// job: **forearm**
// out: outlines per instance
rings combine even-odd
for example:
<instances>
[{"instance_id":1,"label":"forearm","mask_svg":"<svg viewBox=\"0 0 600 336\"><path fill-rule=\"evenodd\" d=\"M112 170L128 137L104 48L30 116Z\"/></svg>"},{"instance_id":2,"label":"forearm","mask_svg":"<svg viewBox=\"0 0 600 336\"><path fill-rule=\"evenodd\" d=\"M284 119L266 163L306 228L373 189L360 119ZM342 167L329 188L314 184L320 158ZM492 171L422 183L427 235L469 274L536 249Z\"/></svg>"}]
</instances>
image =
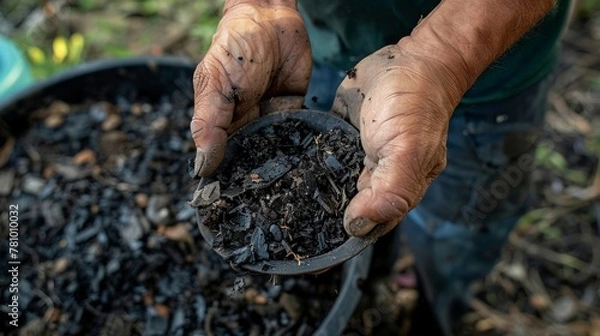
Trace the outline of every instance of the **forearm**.
<instances>
[{"instance_id":1,"label":"forearm","mask_svg":"<svg viewBox=\"0 0 600 336\"><path fill-rule=\"evenodd\" d=\"M529 1L515 0L443 0L427 17L420 22L409 37L398 42L413 52L435 60L444 70L447 81L452 81L452 99L457 103L484 70L552 9L556 0L533 0Z\"/></svg>"}]
</instances>

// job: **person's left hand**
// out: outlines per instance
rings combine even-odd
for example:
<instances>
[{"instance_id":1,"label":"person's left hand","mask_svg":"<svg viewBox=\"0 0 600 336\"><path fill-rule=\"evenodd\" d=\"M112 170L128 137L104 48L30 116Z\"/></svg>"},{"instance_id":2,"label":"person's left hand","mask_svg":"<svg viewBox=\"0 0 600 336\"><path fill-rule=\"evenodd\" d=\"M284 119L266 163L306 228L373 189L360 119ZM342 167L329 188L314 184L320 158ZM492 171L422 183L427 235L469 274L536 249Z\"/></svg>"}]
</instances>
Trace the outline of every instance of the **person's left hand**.
<instances>
[{"instance_id":1,"label":"person's left hand","mask_svg":"<svg viewBox=\"0 0 600 336\"><path fill-rule=\"evenodd\" d=\"M352 199L345 212L344 225L347 232L354 236L363 236L379 224L384 225L381 234L388 232L399 222L402 217L420 201L429 185L444 168L446 163L446 143L449 119L462 94L458 85L453 85L454 80L452 72L433 59L418 53L418 49L406 47L402 39L398 44L385 47L364 59L352 70L338 88L332 111L348 118L360 131L362 145L366 153L365 167L357 182L358 194Z\"/></svg>"}]
</instances>

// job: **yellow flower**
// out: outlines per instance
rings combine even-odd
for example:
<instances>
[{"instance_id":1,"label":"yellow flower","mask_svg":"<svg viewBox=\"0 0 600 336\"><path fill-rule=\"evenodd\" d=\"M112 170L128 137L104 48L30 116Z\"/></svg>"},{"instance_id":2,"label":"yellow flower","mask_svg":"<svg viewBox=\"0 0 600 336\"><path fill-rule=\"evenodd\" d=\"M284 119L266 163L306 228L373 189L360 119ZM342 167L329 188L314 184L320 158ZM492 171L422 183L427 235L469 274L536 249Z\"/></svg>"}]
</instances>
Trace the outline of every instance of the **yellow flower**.
<instances>
[{"instance_id":1,"label":"yellow flower","mask_svg":"<svg viewBox=\"0 0 600 336\"><path fill-rule=\"evenodd\" d=\"M74 63L78 62L81 57L82 52L84 47L84 38L82 34L78 33L74 33L70 38L69 43L69 54L68 58L69 62Z\"/></svg>"},{"instance_id":2,"label":"yellow flower","mask_svg":"<svg viewBox=\"0 0 600 336\"><path fill-rule=\"evenodd\" d=\"M33 64L41 64L45 62L45 55L43 51L39 48L34 46L32 46L27 49L27 53L30 59Z\"/></svg>"},{"instance_id":3,"label":"yellow flower","mask_svg":"<svg viewBox=\"0 0 600 336\"><path fill-rule=\"evenodd\" d=\"M66 39L63 37L58 37L54 39L53 44L53 61L56 63L62 63L66 57L68 53L68 48Z\"/></svg>"}]
</instances>

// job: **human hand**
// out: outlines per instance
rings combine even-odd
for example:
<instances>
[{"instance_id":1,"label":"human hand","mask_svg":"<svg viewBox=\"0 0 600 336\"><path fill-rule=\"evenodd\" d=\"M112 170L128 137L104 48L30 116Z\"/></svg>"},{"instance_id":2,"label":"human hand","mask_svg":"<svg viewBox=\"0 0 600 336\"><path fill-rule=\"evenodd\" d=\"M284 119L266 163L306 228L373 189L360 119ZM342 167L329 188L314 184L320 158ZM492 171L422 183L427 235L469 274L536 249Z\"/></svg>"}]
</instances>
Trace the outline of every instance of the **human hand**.
<instances>
[{"instance_id":1,"label":"human hand","mask_svg":"<svg viewBox=\"0 0 600 336\"><path fill-rule=\"evenodd\" d=\"M302 19L297 10L295 0L228 0L225 5L223 15L208 51L197 67L194 76L195 104L194 113L190 126L197 152L194 170L195 175L205 176L211 174L221 162L225 151L227 135L271 109L259 107L263 103L279 106L278 110L300 108L308 85L312 63L310 44Z\"/></svg>"},{"instance_id":2,"label":"human hand","mask_svg":"<svg viewBox=\"0 0 600 336\"><path fill-rule=\"evenodd\" d=\"M449 120L464 90L456 81L452 72L435 59L416 53L410 43L401 41L397 44L385 47L364 59L351 71L338 88L332 111L348 118L360 131L362 145L366 153L365 166L357 182L358 194L352 199L345 212L344 225L347 232L354 236L363 236L379 224L384 225L381 234L390 231L408 211L420 201L429 185L444 168L446 163L446 143Z\"/></svg>"}]
</instances>

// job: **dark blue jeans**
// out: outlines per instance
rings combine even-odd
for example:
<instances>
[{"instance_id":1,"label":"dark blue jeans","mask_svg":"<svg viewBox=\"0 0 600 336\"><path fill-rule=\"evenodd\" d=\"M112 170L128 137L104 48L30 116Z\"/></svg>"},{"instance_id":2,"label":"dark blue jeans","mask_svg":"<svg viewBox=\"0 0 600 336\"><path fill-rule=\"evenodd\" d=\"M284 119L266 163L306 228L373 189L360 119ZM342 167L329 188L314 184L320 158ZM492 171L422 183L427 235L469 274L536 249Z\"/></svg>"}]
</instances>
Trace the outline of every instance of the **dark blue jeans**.
<instances>
[{"instance_id":1,"label":"dark blue jeans","mask_svg":"<svg viewBox=\"0 0 600 336\"><path fill-rule=\"evenodd\" d=\"M469 301L469 288L473 281L485 277L498 261L502 248L518 219L527 209L530 203L530 174L533 167L535 146L543 124L551 75L539 83L508 99L491 103L472 105L460 104L451 117L447 147L447 167L431 185L422 201L409 213L398 227L397 233L410 248L414 255L424 290L443 330L449 335L455 308ZM335 96L335 91L345 73L317 64L314 68L305 105L312 109L329 110Z\"/></svg>"}]
</instances>

